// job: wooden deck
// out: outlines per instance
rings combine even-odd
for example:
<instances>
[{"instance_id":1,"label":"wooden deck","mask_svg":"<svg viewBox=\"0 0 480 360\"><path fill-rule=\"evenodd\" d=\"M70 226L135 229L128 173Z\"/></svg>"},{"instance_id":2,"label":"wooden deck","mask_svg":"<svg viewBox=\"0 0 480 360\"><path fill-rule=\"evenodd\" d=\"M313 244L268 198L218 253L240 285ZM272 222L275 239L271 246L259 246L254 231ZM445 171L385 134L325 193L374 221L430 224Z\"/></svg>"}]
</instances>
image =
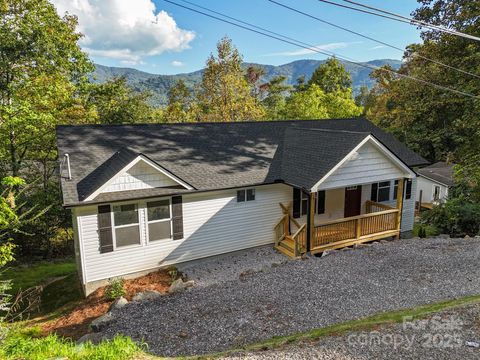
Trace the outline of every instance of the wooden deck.
<instances>
[{"instance_id":1,"label":"wooden deck","mask_svg":"<svg viewBox=\"0 0 480 360\"><path fill-rule=\"evenodd\" d=\"M311 252L314 254L330 249L334 249L349 246L358 243L366 242L388 237L399 235L399 210L382 204L371 202L367 204L367 211L377 211L353 217L345 218L321 224L314 227L313 237L311 240Z\"/></svg>"},{"instance_id":2,"label":"wooden deck","mask_svg":"<svg viewBox=\"0 0 480 360\"><path fill-rule=\"evenodd\" d=\"M320 253L330 249L335 249L389 237L400 237L401 212L403 200L403 196L398 196L396 207L394 207L368 200L365 204L365 214L322 223L309 227L310 235L307 243L307 224L300 225L291 215L291 202L288 206L281 204L283 215L274 228L275 234L275 248L286 255L297 258L309 250L312 254ZM315 202L310 200L311 208L309 212L310 224L314 224ZM403 179L399 184L397 190L399 194L403 194Z\"/></svg>"}]
</instances>

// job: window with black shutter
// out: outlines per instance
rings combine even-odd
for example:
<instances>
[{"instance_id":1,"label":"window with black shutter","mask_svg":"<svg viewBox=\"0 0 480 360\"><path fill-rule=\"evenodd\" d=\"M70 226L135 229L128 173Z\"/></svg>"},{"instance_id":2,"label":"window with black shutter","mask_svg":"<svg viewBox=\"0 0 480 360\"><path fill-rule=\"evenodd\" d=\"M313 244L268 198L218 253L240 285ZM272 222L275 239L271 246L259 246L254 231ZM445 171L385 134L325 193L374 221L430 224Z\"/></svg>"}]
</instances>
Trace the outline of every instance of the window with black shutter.
<instances>
[{"instance_id":1,"label":"window with black shutter","mask_svg":"<svg viewBox=\"0 0 480 360\"><path fill-rule=\"evenodd\" d=\"M389 201L390 199L390 181L386 181L384 182L376 183L372 184L371 191L371 200L377 202L382 202Z\"/></svg>"}]
</instances>

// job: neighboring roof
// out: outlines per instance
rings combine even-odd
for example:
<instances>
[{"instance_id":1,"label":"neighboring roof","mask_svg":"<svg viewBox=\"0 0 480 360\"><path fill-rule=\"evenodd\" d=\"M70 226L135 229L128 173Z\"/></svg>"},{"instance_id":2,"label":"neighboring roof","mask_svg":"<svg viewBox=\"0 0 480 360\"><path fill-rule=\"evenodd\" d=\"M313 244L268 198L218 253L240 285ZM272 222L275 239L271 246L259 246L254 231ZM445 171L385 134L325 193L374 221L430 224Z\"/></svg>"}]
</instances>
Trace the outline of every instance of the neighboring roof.
<instances>
[{"instance_id":1,"label":"neighboring roof","mask_svg":"<svg viewBox=\"0 0 480 360\"><path fill-rule=\"evenodd\" d=\"M453 168L454 164L449 164L440 161L431 165L417 170L418 174L429 179L442 184L446 186L454 186L453 173Z\"/></svg>"},{"instance_id":2,"label":"neighboring roof","mask_svg":"<svg viewBox=\"0 0 480 360\"><path fill-rule=\"evenodd\" d=\"M68 180L62 175L62 188L65 206L80 204L83 194L98 185L134 156L142 154L199 191L238 187L283 181L296 186L307 188L329 170L370 133L386 146L401 160L410 167L423 165L428 162L394 138L363 118L353 119L241 122L229 123L142 124L138 125L86 125L57 127L57 142L60 157L68 153L70 157L72 180ZM100 194L93 202L107 201L106 194ZM110 193L108 201L115 201L117 193Z\"/></svg>"}]
</instances>

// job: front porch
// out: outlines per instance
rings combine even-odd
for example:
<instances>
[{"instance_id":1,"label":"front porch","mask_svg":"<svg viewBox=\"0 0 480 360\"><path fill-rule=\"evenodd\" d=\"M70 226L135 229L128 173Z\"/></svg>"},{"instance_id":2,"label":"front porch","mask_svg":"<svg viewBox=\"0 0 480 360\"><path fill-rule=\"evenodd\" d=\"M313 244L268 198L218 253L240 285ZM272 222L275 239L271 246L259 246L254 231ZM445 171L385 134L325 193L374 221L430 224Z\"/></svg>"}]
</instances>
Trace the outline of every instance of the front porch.
<instances>
[{"instance_id":1,"label":"front porch","mask_svg":"<svg viewBox=\"0 0 480 360\"><path fill-rule=\"evenodd\" d=\"M300 204L303 209L302 216L295 218L294 214L293 203L286 205L280 203L283 215L274 228L275 234L275 248L288 256L297 257L307 252L314 254L323 252L327 250L340 248L390 237L399 237L401 228L401 218L404 196L397 196L397 194L404 194L404 179L391 180L392 186L391 190L392 198L396 196L393 207L391 201L382 203L366 198L366 194L372 192L372 185L360 185L347 187L339 190L346 192L342 205L332 197L336 193L340 193L338 189L328 191L306 194L306 204ZM348 192L359 189L358 196L351 196ZM326 216L337 217L331 220L325 220ZM319 216L319 210L323 205L323 212ZM324 202L319 206L319 198ZM353 212L354 216L347 216ZM345 216L338 216L341 212ZM325 201L325 197L330 201Z\"/></svg>"}]
</instances>

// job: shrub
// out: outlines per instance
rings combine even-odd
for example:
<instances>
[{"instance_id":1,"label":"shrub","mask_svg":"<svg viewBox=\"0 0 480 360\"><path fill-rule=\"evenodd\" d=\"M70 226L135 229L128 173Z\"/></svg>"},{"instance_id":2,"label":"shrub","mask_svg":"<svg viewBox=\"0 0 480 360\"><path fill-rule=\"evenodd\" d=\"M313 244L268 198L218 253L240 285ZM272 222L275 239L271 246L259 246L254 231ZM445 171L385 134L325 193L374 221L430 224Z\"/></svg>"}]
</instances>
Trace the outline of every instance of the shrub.
<instances>
[{"instance_id":1,"label":"shrub","mask_svg":"<svg viewBox=\"0 0 480 360\"><path fill-rule=\"evenodd\" d=\"M178 269L175 267L170 267L167 271L171 278L171 282L173 282L177 279L178 275Z\"/></svg>"},{"instance_id":2,"label":"shrub","mask_svg":"<svg viewBox=\"0 0 480 360\"><path fill-rule=\"evenodd\" d=\"M467 235L472 236L480 234L480 204L478 203L468 201L461 197L457 198L449 199L446 202L434 207L431 211L426 212L422 217L424 223L432 225L438 228L442 233L446 233L452 236L463 236Z\"/></svg>"},{"instance_id":3,"label":"shrub","mask_svg":"<svg viewBox=\"0 0 480 360\"><path fill-rule=\"evenodd\" d=\"M123 278L116 278L118 279L113 279L109 281L109 285L107 286L105 290L105 294L106 298L110 300L114 300L125 295L126 293L124 286L124 282L125 282Z\"/></svg>"}]
</instances>

